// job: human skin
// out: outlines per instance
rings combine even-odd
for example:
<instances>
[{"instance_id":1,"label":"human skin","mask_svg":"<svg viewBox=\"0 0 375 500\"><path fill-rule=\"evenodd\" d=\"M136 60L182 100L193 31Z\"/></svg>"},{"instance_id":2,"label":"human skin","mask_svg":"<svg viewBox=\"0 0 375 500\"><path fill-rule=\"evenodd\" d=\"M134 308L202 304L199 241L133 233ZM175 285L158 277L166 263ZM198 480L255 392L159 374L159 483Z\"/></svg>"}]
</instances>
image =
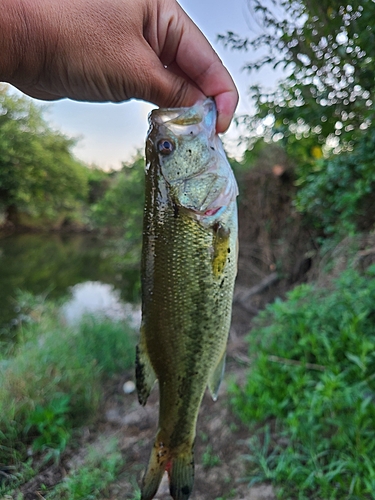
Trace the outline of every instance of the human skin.
<instances>
[{"instance_id":1,"label":"human skin","mask_svg":"<svg viewBox=\"0 0 375 500\"><path fill-rule=\"evenodd\" d=\"M26 94L38 99L49 100L68 98L81 101L102 102L120 102L134 98L149 101L161 107L189 106L208 95L214 97L218 111L217 132L223 132L228 128L238 101L238 93L231 77L204 36L175 0L0 0L0 81L8 82Z\"/></svg>"}]
</instances>

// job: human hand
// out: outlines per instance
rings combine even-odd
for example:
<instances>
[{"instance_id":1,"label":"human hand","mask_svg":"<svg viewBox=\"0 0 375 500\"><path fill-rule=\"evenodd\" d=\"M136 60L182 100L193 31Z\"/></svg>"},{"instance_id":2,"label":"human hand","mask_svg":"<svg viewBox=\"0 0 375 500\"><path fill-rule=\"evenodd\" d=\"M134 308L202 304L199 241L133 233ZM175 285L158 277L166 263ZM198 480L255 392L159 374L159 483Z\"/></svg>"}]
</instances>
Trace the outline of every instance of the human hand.
<instances>
[{"instance_id":1,"label":"human hand","mask_svg":"<svg viewBox=\"0 0 375 500\"><path fill-rule=\"evenodd\" d=\"M238 101L237 90L229 74L204 36L175 0L0 0L2 11L0 22L0 57L0 78L12 84L28 95L42 100L53 100L67 97L76 100L100 102L110 101L119 102L134 98L146 100L162 107L190 106L200 99L210 95L215 98L218 111L217 132L223 132L228 128Z\"/></svg>"}]
</instances>

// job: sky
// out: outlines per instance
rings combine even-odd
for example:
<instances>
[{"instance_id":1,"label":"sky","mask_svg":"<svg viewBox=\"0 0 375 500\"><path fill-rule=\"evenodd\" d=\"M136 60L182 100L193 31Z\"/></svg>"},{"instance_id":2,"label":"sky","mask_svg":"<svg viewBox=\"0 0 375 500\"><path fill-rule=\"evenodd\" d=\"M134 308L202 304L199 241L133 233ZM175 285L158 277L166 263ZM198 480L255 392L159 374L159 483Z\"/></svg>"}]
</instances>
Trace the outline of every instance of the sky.
<instances>
[{"instance_id":1,"label":"sky","mask_svg":"<svg viewBox=\"0 0 375 500\"><path fill-rule=\"evenodd\" d=\"M48 105L45 116L54 128L61 131L70 137L79 138L74 154L80 159L89 164L93 164L106 169L119 169L123 161L130 161L138 150L143 150L148 124L147 115L155 106L136 100L119 104L106 104L80 103L65 99ZM277 76L269 69L260 74L250 75L242 70L245 63L251 58L248 53L228 50L217 41L217 35L232 31L241 35L248 35L251 27L257 26L252 20L247 0L180 0L179 3L198 26L208 39L231 74L239 90L240 98L237 114L248 114L252 109L248 89L252 84L261 83L269 88L276 82ZM239 133L233 125L223 138L230 155L238 153L237 140Z\"/></svg>"}]
</instances>

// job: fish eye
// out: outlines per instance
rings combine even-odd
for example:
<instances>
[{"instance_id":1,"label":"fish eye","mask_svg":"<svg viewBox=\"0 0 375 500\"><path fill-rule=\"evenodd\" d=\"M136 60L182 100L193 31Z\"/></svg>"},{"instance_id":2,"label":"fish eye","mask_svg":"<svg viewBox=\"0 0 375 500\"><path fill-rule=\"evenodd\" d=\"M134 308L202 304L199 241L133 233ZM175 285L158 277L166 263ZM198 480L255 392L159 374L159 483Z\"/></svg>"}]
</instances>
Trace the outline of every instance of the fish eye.
<instances>
[{"instance_id":1,"label":"fish eye","mask_svg":"<svg viewBox=\"0 0 375 500\"><path fill-rule=\"evenodd\" d=\"M174 144L171 140L167 139L161 139L158 143L158 147L159 153L161 153L163 155L168 155L172 153L174 149Z\"/></svg>"}]
</instances>

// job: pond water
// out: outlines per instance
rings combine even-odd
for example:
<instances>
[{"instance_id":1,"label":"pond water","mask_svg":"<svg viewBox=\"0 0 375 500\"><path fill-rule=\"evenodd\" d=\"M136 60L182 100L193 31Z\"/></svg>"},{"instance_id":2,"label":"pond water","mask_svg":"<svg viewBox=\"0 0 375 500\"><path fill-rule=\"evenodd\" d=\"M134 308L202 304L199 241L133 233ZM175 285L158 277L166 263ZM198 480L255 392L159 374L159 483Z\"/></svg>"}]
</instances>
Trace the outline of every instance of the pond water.
<instances>
[{"instance_id":1,"label":"pond water","mask_svg":"<svg viewBox=\"0 0 375 500\"><path fill-rule=\"evenodd\" d=\"M61 311L67 324L73 325L78 323L84 315L91 314L116 320L126 320L135 328L139 328L141 320L141 310L139 305L121 301L120 291L112 285L96 281L87 281L70 287L71 298L62 305Z\"/></svg>"},{"instance_id":2,"label":"pond water","mask_svg":"<svg viewBox=\"0 0 375 500\"><path fill-rule=\"evenodd\" d=\"M36 294L43 294L52 299L60 298L69 294L73 297L65 306L65 313L69 321L74 321L83 311L92 312L96 309L112 311L113 315L123 314L123 302L134 302L139 300L139 265L128 263L121 256L121 240L105 239L89 234L14 234L0 239L0 341L4 341L10 335L9 326L16 323L17 314L16 299L18 290L26 291Z\"/></svg>"}]
</instances>

